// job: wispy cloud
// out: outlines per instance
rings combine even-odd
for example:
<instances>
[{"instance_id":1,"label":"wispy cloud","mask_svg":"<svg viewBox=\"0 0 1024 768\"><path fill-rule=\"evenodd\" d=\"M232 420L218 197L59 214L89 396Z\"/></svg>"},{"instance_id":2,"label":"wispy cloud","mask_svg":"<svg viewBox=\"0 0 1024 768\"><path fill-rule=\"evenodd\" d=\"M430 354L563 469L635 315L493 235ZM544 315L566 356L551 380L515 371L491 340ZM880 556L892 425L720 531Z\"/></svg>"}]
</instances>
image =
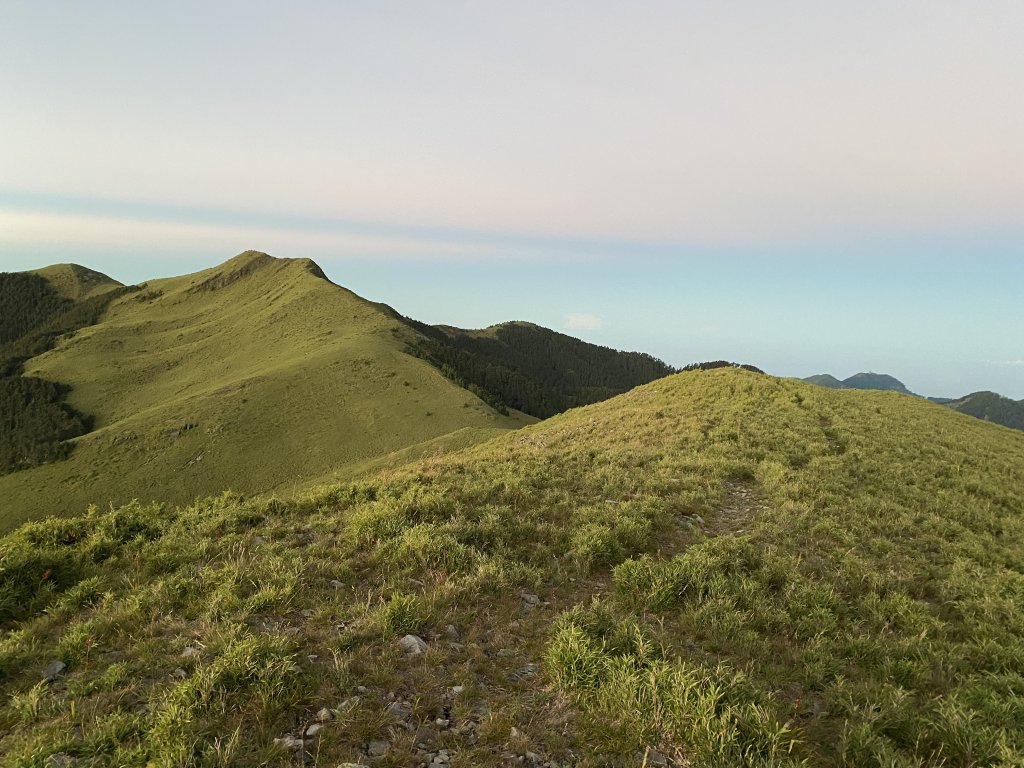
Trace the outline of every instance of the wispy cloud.
<instances>
[{"instance_id":1,"label":"wispy cloud","mask_svg":"<svg viewBox=\"0 0 1024 768\"><path fill-rule=\"evenodd\" d=\"M594 314L586 313L570 313L566 318L564 327L569 330L584 331L594 331L601 330L605 325L604 319Z\"/></svg>"},{"instance_id":2,"label":"wispy cloud","mask_svg":"<svg viewBox=\"0 0 1024 768\"><path fill-rule=\"evenodd\" d=\"M1015 359L1011 360L1000 361L1002 362L1000 364L1008 366L1024 366L1024 359Z\"/></svg>"}]
</instances>

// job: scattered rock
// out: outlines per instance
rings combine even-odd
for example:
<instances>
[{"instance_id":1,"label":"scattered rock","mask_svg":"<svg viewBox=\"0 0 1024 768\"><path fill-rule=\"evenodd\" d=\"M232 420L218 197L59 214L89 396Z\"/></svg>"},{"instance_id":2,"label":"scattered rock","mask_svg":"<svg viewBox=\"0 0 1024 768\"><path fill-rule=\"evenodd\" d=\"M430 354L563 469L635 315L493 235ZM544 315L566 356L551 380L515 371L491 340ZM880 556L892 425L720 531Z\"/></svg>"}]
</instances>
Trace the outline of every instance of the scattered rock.
<instances>
[{"instance_id":1,"label":"scattered rock","mask_svg":"<svg viewBox=\"0 0 1024 768\"><path fill-rule=\"evenodd\" d=\"M185 658L191 658L195 657L200 656L202 652L200 648L193 646L188 646L182 651L181 656Z\"/></svg>"},{"instance_id":2,"label":"scattered rock","mask_svg":"<svg viewBox=\"0 0 1024 768\"><path fill-rule=\"evenodd\" d=\"M44 764L45 768L73 768L77 763L76 759L66 753L61 752L52 754L47 758Z\"/></svg>"},{"instance_id":3,"label":"scattered rock","mask_svg":"<svg viewBox=\"0 0 1024 768\"><path fill-rule=\"evenodd\" d=\"M448 624L445 629L445 636L449 641L456 642L460 641L460 635L456 627L452 624Z\"/></svg>"},{"instance_id":4,"label":"scattered rock","mask_svg":"<svg viewBox=\"0 0 1024 768\"><path fill-rule=\"evenodd\" d=\"M275 738L274 743L286 749L294 750L301 749L304 745L303 740L292 735L288 734L281 738Z\"/></svg>"},{"instance_id":5,"label":"scattered rock","mask_svg":"<svg viewBox=\"0 0 1024 768\"><path fill-rule=\"evenodd\" d=\"M338 707L338 712L348 712L358 706L361 700L359 696L353 696L344 700Z\"/></svg>"},{"instance_id":6,"label":"scattered rock","mask_svg":"<svg viewBox=\"0 0 1024 768\"><path fill-rule=\"evenodd\" d=\"M439 717L435 719L435 723L439 728L446 729L450 726L450 719Z\"/></svg>"},{"instance_id":7,"label":"scattered rock","mask_svg":"<svg viewBox=\"0 0 1024 768\"><path fill-rule=\"evenodd\" d=\"M375 740L368 743L367 752L370 757L383 757L389 750L392 744L387 740Z\"/></svg>"},{"instance_id":8,"label":"scattered rock","mask_svg":"<svg viewBox=\"0 0 1024 768\"><path fill-rule=\"evenodd\" d=\"M366 686L360 685L355 689L358 694L364 695L368 692L368 688Z\"/></svg>"},{"instance_id":9,"label":"scattered rock","mask_svg":"<svg viewBox=\"0 0 1024 768\"><path fill-rule=\"evenodd\" d=\"M539 665L535 663L530 663L515 671L511 676L515 681L524 681L532 679L539 673L540 669Z\"/></svg>"},{"instance_id":10,"label":"scattered rock","mask_svg":"<svg viewBox=\"0 0 1024 768\"><path fill-rule=\"evenodd\" d=\"M409 718L412 711L411 705L406 702L398 701L394 701L387 706L386 710L389 715L401 721Z\"/></svg>"},{"instance_id":11,"label":"scattered rock","mask_svg":"<svg viewBox=\"0 0 1024 768\"><path fill-rule=\"evenodd\" d=\"M174 670L171 674L172 678L180 680L184 680L188 678L188 673L184 668L179 667Z\"/></svg>"},{"instance_id":12,"label":"scattered rock","mask_svg":"<svg viewBox=\"0 0 1024 768\"><path fill-rule=\"evenodd\" d=\"M457 696L461 694L465 691L465 687L461 685L456 685L451 688L451 691L454 696Z\"/></svg>"},{"instance_id":13,"label":"scattered rock","mask_svg":"<svg viewBox=\"0 0 1024 768\"><path fill-rule=\"evenodd\" d=\"M644 764L650 768L667 768L669 764L668 758L657 750L651 748L647 748L644 758Z\"/></svg>"},{"instance_id":14,"label":"scattered rock","mask_svg":"<svg viewBox=\"0 0 1024 768\"><path fill-rule=\"evenodd\" d=\"M418 655L424 653L427 649L427 644L423 639L416 635L408 634L401 638L398 642L399 647L409 655Z\"/></svg>"},{"instance_id":15,"label":"scattered rock","mask_svg":"<svg viewBox=\"0 0 1024 768\"><path fill-rule=\"evenodd\" d=\"M319 731L323 729L323 725L319 723L315 723L308 726L305 731L305 737L312 737L316 735Z\"/></svg>"},{"instance_id":16,"label":"scattered rock","mask_svg":"<svg viewBox=\"0 0 1024 768\"><path fill-rule=\"evenodd\" d=\"M333 720L335 716L332 710L326 707L319 709L316 715L316 720L321 723L329 722L329 721Z\"/></svg>"},{"instance_id":17,"label":"scattered rock","mask_svg":"<svg viewBox=\"0 0 1024 768\"><path fill-rule=\"evenodd\" d=\"M530 593L524 591L519 593L519 597L523 600L524 603L531 606L535 606L540 604L541 600L536 594Z\"/></svg>"},{"instance_id":18,"label":"scattered rock","mask_svg":"<svg viewBox=\"0 0 1024 768\"><path fill-rule=\"evenodd\" d=\"M341 589L345 587L345 585L341 580L334 579L329 582L330 586L335 589Z\"/></svg>"},{"instance_id":19,"label":"scattered rock","mask_svg":"<svg viewBox=\"0 0 1024 768\"><path fill-rule=\"evenodd\" d=\"M54 660L47 666L43 672L43 679L47 682L52 682L62 675L66 669L66 664L62 661L58 660Z\"/></svg>"}]
</instances>

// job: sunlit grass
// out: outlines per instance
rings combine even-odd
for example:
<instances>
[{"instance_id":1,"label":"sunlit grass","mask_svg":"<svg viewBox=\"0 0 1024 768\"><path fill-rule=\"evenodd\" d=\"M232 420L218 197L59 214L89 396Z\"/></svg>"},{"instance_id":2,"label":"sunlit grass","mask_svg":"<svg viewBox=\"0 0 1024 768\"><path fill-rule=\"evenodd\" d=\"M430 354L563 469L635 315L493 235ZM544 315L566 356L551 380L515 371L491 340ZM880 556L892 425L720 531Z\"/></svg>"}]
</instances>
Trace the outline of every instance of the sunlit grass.
<instances>
[{"instance_id":1,"label":"sunlit grass","mask_svg":"<svg viewBox=\"0 0 1024 768\"><path fill-rule=\"evenodd\" d=\"M341 713L315 740L317 765L357 761L373 738L393 742L381 765L413 764L416 738L387 715L388 692L408 701L415 721L427 727L446 712L456 724L476 717L476 743L453 731L442 737L457 753L452 765L501 764L506 751L533 749L564 761L574 752L582 765L631 764L652 748L686 765L1012 766L1024 749L1024 577L1020 568L1024 526L1024 436L902 395L834 391L743 372L685 373L473 448L292 501L260 501L228 494L179 509L142 506L27 525L0 541L0 601L6 633L0 641L4 764L36 765L60 751L99 765L285 765L296 758L272 740L301 730L325 705ZM428 639L427 653L409 658L395 644L407 632ZM58 658L68 667L53 683L39 684L45 665ZM521 592L551 603L530 608Z\"/></svg>"}]
</instances>

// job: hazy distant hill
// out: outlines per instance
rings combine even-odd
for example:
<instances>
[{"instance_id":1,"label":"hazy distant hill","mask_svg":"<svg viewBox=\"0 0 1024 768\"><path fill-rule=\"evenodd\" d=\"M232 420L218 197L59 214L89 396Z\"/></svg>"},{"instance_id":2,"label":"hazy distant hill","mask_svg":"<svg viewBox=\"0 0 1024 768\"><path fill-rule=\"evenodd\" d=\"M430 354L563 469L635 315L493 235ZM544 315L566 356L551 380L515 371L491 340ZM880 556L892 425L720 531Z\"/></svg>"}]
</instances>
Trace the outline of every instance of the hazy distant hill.
<instances>
[{"instance_id":1,"label":"hazy distant hill","mask_svg":"<svg viewBox=\"0 0 1024 768\"><path fill-rule=\"evenodd\" d=\"M322 490L312 497L272 501L221 495L182 509L139 506L34 523L0 539L0 761L5 765L175 766L506 765L826 768L830 766L1013 766L1024 752L1024 582L1024 434L966 418L921 399L868 391L834 390L729 368L681 373L468 448ZM189 302L187 281L164 299ZM159 324L170 340L184 331Z\"/></svg>"},{"instance_id":2,"label":"hazy distant hill","mask_svg":"<svg viewBox=\"0 0 1024 768\"><path fill-rule=\"evenodd\" d=\"M962 398L944 403L946 407L987 421L1020 430L1024 430L1024 400L1016 401L990 391L983 391L970 394Z\"/></svg>"},{"instance_id":3,"label":"hazy distant hill","mask_svg":"<svg viewBox=\"0 0 1024 768\"><path fill-rule=\"evenodd\" d=\"M802 379L809 383L830 388L841 388L867 390L894 391L906 394L913 394L897 379L889 375L869 372L855 374L841 381L829 374L821 374Z\"/></svg>"}]
</instances>

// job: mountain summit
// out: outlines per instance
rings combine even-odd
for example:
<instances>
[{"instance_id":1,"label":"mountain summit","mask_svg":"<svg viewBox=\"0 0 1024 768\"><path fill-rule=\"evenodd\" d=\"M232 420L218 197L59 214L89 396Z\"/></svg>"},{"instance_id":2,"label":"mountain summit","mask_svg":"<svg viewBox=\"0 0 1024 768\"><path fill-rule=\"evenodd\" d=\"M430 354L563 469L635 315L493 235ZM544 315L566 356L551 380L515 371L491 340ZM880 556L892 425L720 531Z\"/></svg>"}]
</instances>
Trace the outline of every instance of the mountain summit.
<instances>
[{"instance_id":1,"label":"mountain summit","mask_svg":"<svg viewBox=\"0 0 1024 768\"><path fill-rule=\"evenodd\" d=\"M355 476L381 463L396 464L475 443L564 409L604 399L673 371L649 356L601 348L539 327L517 324L482 332L438 329L404 318L388 306L370 302L328 280L318 265L308 259L279 259L258 251L246 251L211 269L128 288L79 266L57 265L30 277L8 276L11 290L0 290L0 305L9 297L12 309L0 326L0 353L17 349L6 369L27 375L6 379L12 405L26 398L19 392L29 383L50 397L48 410L10 435L0 434L0 458L9 453L8 475L0 461L0 528L23 520L84 510L89 503L120 504L135 498L181 504L228 488L245 493L287 493L319 483ZM22 282L47 295L63 322L29 344L25 335L51 322L18 297ZM59 283L66 297L56 295L40 277ZM65 425L60 420L68 412L77 420Z\"/></svg>"}]
</instances>

